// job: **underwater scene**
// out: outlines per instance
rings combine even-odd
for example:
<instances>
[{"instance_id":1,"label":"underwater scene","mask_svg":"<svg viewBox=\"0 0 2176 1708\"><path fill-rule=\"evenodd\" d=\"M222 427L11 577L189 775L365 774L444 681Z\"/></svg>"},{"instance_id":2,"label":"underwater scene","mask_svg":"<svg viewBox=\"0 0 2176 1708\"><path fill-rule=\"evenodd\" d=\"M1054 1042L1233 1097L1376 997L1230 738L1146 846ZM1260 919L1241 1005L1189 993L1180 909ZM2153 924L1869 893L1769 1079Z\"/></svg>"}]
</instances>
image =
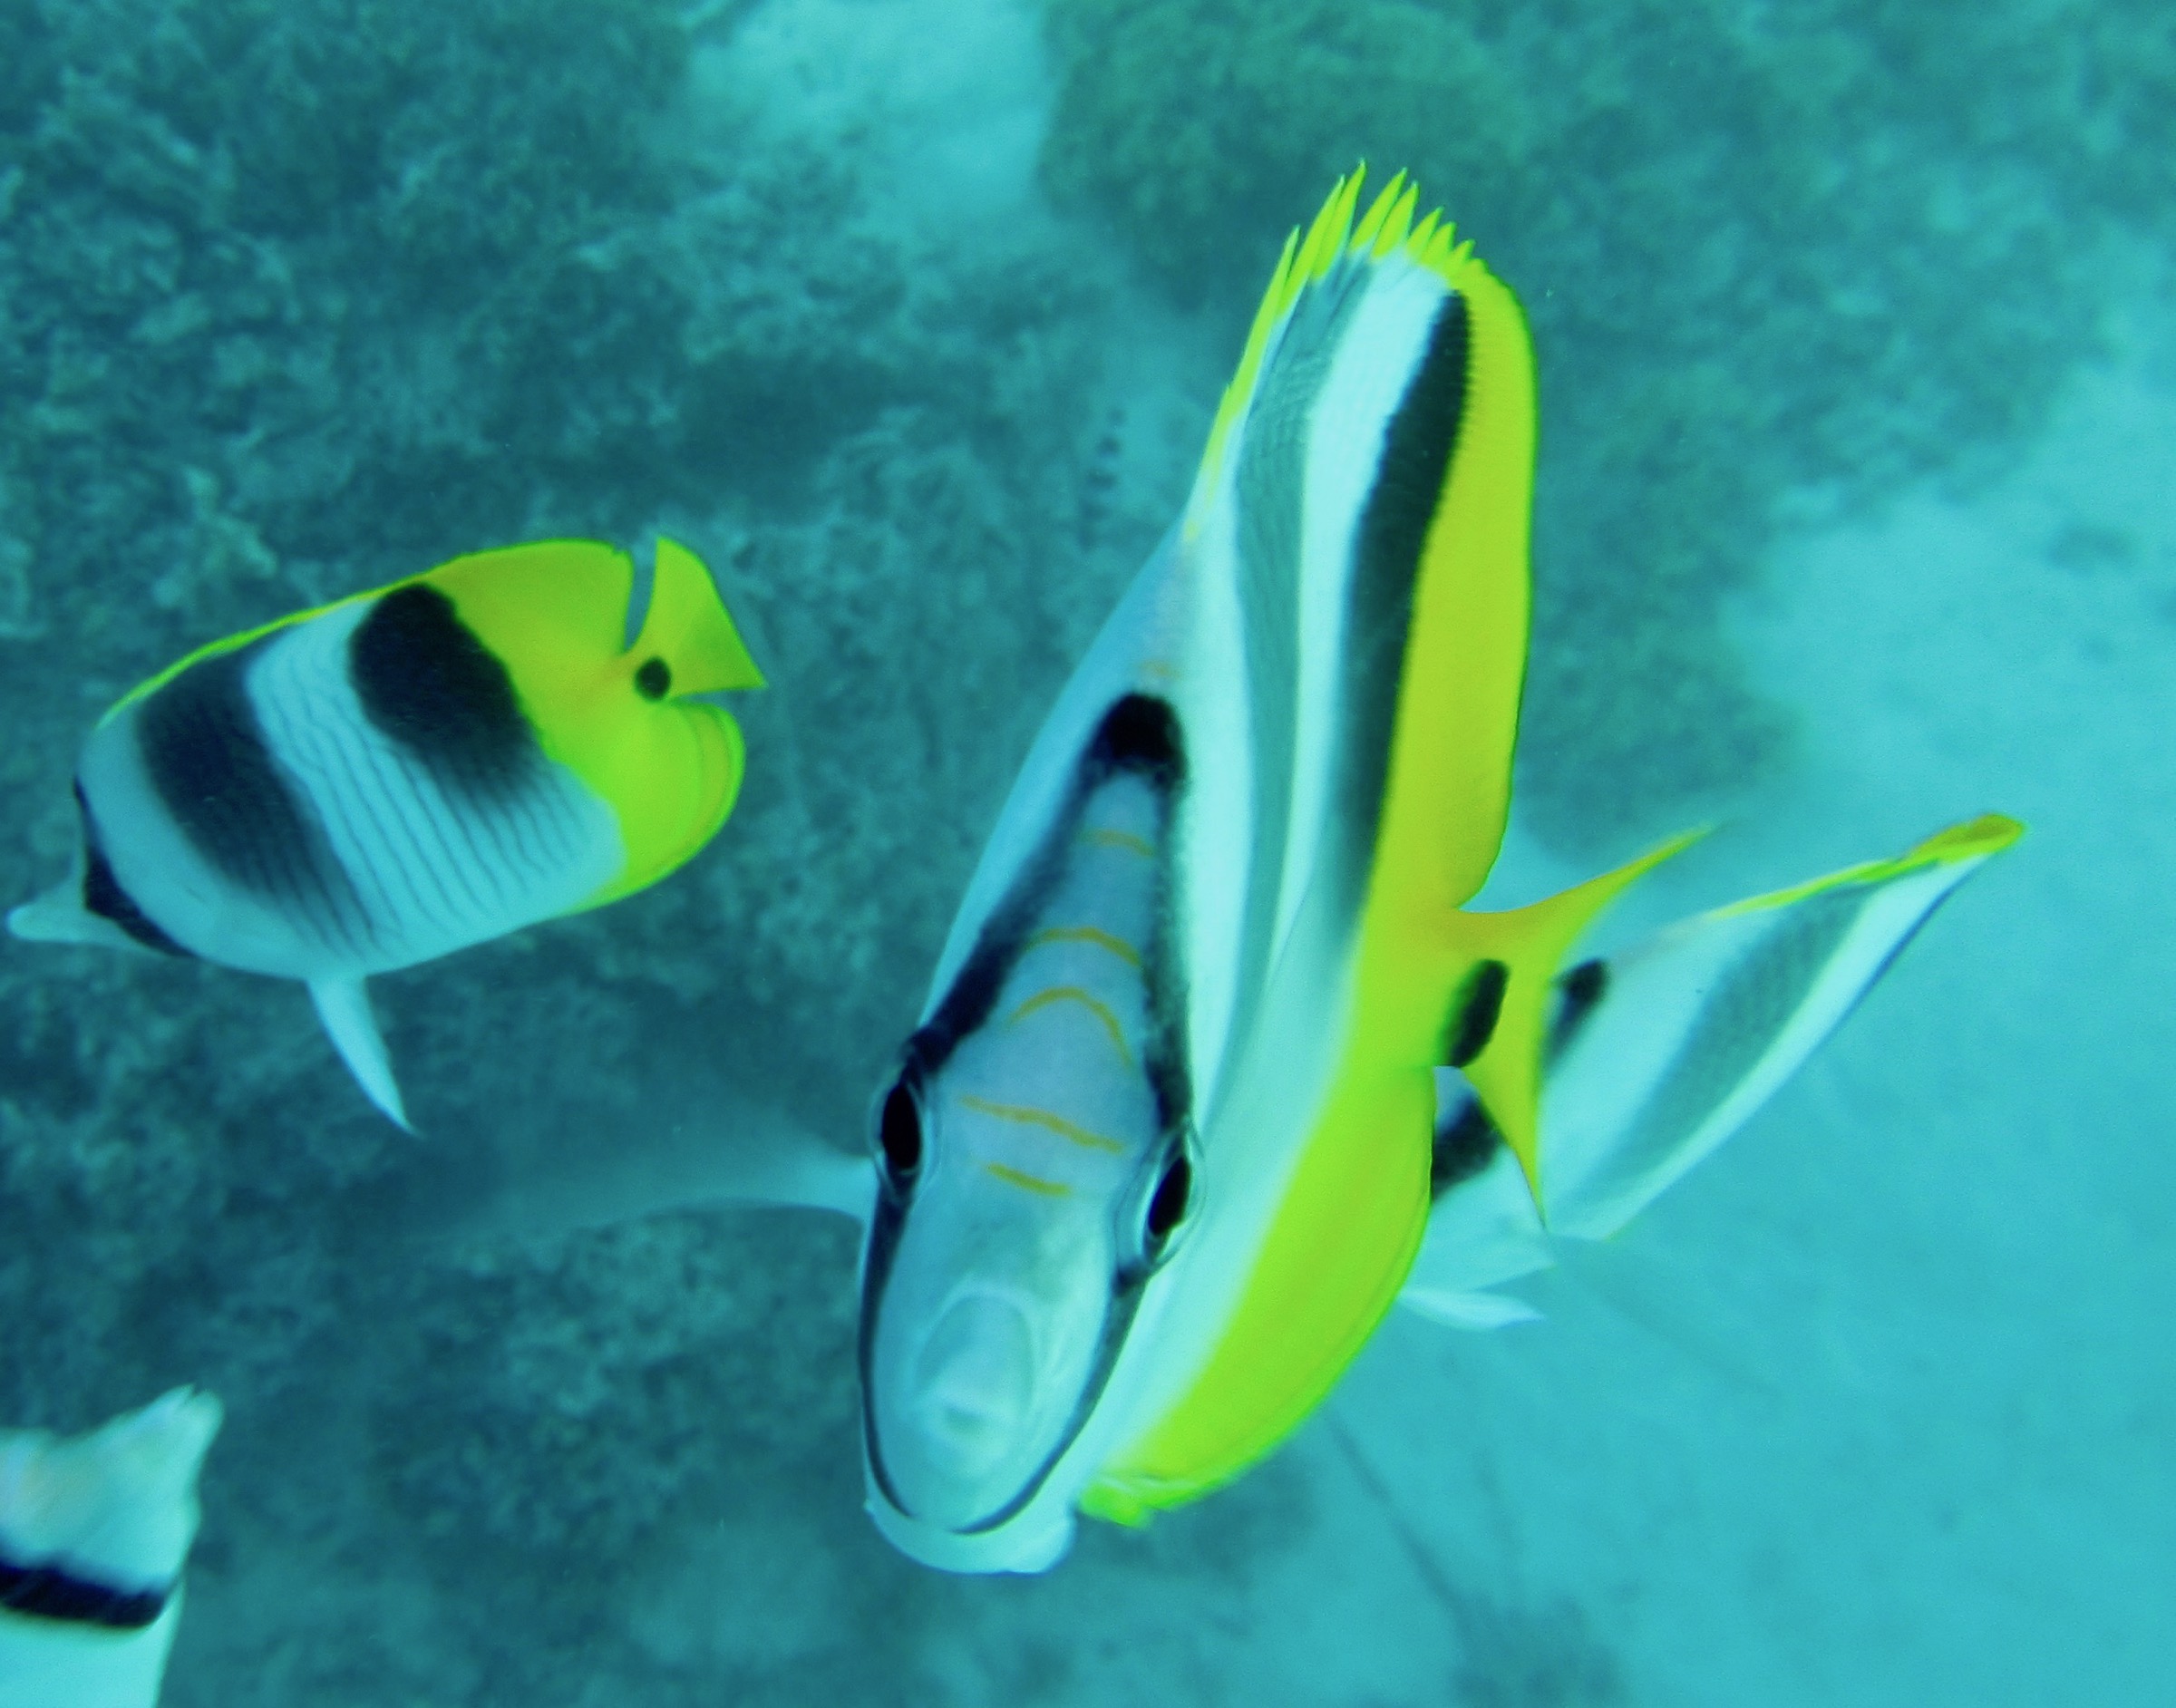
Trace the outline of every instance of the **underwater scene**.
<instances>
[{"instance_id":1,"label":"underwater scene","mask_svg":"<svg viewBox=\"0 0 2176 1708\"><path fill-rule=\"evenodd\" d=\"M1171 1703L1216 1708L1767 1708L2158 1702L2176 1658L2176 1153L2166 1012L2176 901L2176 17L2161 0L0 0L0 1708L644 1708Z\"/></svg>"}]
</instances>

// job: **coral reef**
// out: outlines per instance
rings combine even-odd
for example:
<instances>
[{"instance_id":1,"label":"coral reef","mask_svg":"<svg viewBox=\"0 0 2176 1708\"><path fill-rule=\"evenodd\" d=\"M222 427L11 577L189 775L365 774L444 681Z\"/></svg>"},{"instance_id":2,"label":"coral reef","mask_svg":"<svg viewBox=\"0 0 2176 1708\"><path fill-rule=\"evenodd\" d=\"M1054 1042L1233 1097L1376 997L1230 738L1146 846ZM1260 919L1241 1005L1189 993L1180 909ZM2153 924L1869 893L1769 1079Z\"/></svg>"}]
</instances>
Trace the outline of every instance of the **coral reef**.
<instances>
[{"instance_id":1,"label":"coral reef","mask_svg":"<svg viewBox=\"0 0 2176 1708\"><path fill-rule=\"evenodd\" d=\"M1265 13L1239 0L1044 0L1062 84L1042 170L1057 199L1108 224L1165 290L1236 321L1279 231L1355 159L1410 167L1521 293L1536 332L1544 392L1536 645L1524 726L1527 803L1559 842L1617 842L1730 793L1787 750L1789 731L1746 682L1720 623L1725 599L1749 585L1785 502L1809 490L1863 500L1926 472L1963 470L2045 416L2054 379L2091 347L2106 298L2111 251L2142 218L2165 234L2176 64L2152 7L2142 4L1904 13L1852 4L1512 5L1499 0L1295 0Z\"/></svg>"}]
</instances>

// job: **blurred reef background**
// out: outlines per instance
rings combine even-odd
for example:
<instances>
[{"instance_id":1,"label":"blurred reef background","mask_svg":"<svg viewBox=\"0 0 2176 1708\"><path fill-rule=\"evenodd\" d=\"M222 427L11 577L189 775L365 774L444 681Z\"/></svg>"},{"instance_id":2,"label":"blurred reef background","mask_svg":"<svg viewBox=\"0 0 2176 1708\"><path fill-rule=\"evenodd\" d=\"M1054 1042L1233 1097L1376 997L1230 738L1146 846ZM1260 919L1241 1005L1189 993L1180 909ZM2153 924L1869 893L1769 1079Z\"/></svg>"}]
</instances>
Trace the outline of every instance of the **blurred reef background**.
<instances>
[{"instance_id":1,"label":"blurred reef background","mask_svg":"<svg viewBox=\"0 0 2176 1708\"><path fill-rule=\"evenodd\" d=\"M1049 696L1181 499L1217 393L1282 236L1355 161L1410 167L1526 302L1542 364L1543 452L1521 811L1543 845L1584 860L1738 802L1792 769L1799 727L1744 661L1727 623L1782 537L1928 484L1966 492L2006 471L2165 257L2176 218L2176 30L2164 0L0 0L0 899L25 898L63 870L74 833L67 777L87 724L128 686L202 641L483 546L553 534L685 539L713 565L773 686L742 708L752 760L740 810L704 859L654 893L374 985L422 1139L379 1121L345 1080L299 991L209 969L82 951L0 947L0 1421L77 1429L186 1380L228 1402L168 1703L173 1706L1238 1701L1216 1648L1262 1568L1336 1524L1285 1461L1140 1538L1100 1532L1047 1584L959 1585L896 1561L859 1516L849 1231L811 1218L669 1208L599 1228L518 1190L654 1135L677 1156L734 1119L860 1140L864 1099L905 1031L981 837ZM1548 1594L1435 1583L1454 1630L1432 1702L1502 1708L1639 1701L1598 1615Z\"/></svg>"}]
</instances>

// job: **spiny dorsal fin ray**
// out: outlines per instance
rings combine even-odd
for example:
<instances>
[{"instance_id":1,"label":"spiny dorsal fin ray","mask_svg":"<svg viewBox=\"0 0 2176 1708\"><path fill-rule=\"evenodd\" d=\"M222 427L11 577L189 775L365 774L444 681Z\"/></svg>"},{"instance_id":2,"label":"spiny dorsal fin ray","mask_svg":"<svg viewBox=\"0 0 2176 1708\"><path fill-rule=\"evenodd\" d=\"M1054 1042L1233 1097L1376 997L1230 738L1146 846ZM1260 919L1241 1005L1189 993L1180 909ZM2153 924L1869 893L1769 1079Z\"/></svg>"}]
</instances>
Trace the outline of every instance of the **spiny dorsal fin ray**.
<instances>
[{"instance_id":1,"label":"spiny dorsal fin ray","mask_svg":"<svg viewBox=\"0 0 2176 1708\"><path fill-rule=\"evenodd\" d=\"M1213 498L1237 430L1257 396L1260 377L1273 360L1277 344L1308 291L1324 284L1341 265L1378 265L1396 253L1433 273L1454 292L1488 275L1467 244L1456 242L1454 227L1436 209L1414 225L1418 191L1401 170L1362 213L1357 212L1365 164L1339 180L1307 228L1290 232L1253 321L1239 361L1223 395L1209 437L1188 514L1189 529L1198 525L1202 506Z\"/></svg>"}]
</instances>

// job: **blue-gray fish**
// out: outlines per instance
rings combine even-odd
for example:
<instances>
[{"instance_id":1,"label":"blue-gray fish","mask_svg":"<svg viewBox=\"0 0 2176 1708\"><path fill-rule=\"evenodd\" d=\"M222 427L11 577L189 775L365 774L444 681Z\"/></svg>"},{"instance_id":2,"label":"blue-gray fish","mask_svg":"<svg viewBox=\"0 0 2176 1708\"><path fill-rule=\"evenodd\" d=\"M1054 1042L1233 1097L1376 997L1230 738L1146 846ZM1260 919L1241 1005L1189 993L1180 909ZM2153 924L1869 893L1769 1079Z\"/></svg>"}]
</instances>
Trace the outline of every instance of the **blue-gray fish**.
<instances>
[{"instance_id":1,"label":"blue-gray fish","mask_svg":"<svg viewBox=\"0 0 2176 1708\"><path fill-rule=\"evenodd\" d=\"M199 1523L197 1483L201 1462L222 1422L221 1407L212 1395L183 1387L80 1437L60 1438L43 1431L0 1431L0 1708L154 1708L181 1612L183 1567Z\"/></svg>"}]
</instances>

